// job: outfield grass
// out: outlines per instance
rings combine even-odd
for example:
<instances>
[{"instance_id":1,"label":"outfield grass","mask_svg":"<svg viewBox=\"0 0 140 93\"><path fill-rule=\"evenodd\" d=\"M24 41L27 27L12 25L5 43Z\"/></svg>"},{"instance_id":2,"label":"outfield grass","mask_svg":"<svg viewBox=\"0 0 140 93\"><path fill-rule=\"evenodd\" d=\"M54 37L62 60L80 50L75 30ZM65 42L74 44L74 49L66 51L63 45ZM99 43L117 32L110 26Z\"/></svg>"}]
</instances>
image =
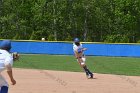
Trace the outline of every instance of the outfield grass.
<instances>
[{"instance_id":1,"label":"outfield grass","mask_svg":"<svg viewBox=\"0 0 140 93\"><path fill-rule=\"evenodd\" d=\"M93 72L100 73L113 74L130 75L136 76L140 76L140 58L121 57L105 57L91 56L87 56L87 61L86 63L89 68ZM28 68L39 69L56 70L68 71L81 72L82 70L79 66L79 65L76 60L73 56L68 56L50 55L21 55L21 59L17 62L14 63L14 67L21 68Z\"/></svg>"}]
</instances>

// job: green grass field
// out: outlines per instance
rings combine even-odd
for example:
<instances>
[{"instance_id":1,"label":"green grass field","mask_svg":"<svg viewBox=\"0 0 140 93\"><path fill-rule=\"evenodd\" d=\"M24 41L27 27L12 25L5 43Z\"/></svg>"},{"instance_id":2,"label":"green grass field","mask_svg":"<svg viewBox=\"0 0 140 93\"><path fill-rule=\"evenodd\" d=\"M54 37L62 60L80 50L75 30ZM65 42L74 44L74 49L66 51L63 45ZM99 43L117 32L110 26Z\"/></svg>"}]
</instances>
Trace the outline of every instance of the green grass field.
<instances>
[{"instance_id":1,"label":"green grass field","mask_svg":"<svg viewBox=\"0 0 140 93\"><path fill-rule=\"evenodd\" d=\"M87 56L87 60L86 63L89 69L93 72L99 73L114 74L125 75L140 76L140 58L121 57L107 57L91 56ZM73 56L69 56L51 55L21 55L19 62L15 62L14 65L14 67L19 68L25 68L42 69L52 70L69 71L79 72L83 71L80 67L76 60Z\"/></svg>"}]
</instances>

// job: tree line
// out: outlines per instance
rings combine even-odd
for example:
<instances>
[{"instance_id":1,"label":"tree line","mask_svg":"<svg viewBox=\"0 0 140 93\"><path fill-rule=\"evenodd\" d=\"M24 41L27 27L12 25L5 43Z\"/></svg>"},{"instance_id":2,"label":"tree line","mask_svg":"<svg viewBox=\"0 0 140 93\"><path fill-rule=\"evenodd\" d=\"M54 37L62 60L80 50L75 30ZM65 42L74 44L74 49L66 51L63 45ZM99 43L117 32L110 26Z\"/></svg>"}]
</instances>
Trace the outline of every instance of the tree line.
<instances>
[{"instance_id":1,"label":"tree line","mask_svg":"<svg viewBox=\"0 0 140 93\"><path fill-rule=\"evenodd\" d=\"M49 41L72 41L74 37L79 37L82 41L95 42L108 42L119 43L140 42L140 0L0 0L0 38L3 39L29 40L41 40L42 37Z\"/></svg>"}]
</instances>

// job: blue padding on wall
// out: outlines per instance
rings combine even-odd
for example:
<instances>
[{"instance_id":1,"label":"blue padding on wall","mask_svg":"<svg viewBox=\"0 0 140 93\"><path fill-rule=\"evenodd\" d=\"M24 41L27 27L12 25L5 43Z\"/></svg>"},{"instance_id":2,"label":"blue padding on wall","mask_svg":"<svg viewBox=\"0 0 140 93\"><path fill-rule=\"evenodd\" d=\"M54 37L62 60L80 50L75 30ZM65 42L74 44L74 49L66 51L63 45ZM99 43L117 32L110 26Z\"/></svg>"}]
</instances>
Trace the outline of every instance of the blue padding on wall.
<instances>
[{"instance_id":1,"label":"blue padding on wall","mask_svg":"<svg viewBox=\"0 0 140 93\"><path fill-rule=\"evenodd\" d=\"M51 54L58 55L56 54L63 55L73 55L73 45L72 43L64 42L39 42L35 41L37 42L27 41L12 41L12 47L13 47L11 51L13 52L15 51L21 53L39 54ZM86 51L85 52L86 55L103 56L123 56L136 57L140 57L140 45L138 44L109 44L93 43L84 43L83 46L84 47L89 49Z\"/></svg>"},{"instance_id":2,"label":"blue padding on wall","mask_svg":"<svg viewBox=\"0 0 140 93\"><path fill-rule=\"evenodd\" d=\"M16 51L20 53L30 53L45 54L65 54L69 55L73 53L72 48L72 44L70 43L53 42L12 42L12 47L13 45L12 51Z\"/></svg>"},{"instance_id":3,"label":"blue padding on wall","mask_svg":"<svg viewBox=\"0 0 140 93\"><path fill-rule=\"evenodd\" d=\"M140 45L125 44L84 44L84 47L87 47L89 50L85 52L86 55L90 55L103 56L127 56L132 57L130 56L135 57L136 57L140 56Z\"/></svg>"}]
</instances>

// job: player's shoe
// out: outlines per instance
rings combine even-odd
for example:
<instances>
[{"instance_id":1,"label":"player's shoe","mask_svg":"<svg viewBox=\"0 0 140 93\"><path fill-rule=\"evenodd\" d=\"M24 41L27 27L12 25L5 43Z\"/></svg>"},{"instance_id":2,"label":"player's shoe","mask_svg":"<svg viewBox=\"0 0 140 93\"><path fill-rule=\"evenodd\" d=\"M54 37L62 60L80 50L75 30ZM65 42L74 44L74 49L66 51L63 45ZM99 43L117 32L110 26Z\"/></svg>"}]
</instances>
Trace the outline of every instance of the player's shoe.
<instances>
[{"instance_id":1,"label":"player's shoe","mask_svg":"<svg viewBox=\"0 0 140 93\"><path fill-rule=\"evenodd\" d=\"M92 77L89 75L86 77L89 79Z\"/></svg>"},{"instance_id":2,"label":"player's shoe","mask_svg":"<svg viewBox=\"0 0 140 93\"><path fill-rule=\"evenodd\" d=\"M91 77L89 78L93 78L93 74L90 74Z\"/></svg>"},{"instance_id":3,"label":"player's shoe","mask_svg":"<svg viewBox=\"0 0 140 93\"><path fill-rule=\"evenodd\" d=\"M93 79L93 74L90 74L88 75L87 76L88 79Z\"/></svg>"}]
</instances>

